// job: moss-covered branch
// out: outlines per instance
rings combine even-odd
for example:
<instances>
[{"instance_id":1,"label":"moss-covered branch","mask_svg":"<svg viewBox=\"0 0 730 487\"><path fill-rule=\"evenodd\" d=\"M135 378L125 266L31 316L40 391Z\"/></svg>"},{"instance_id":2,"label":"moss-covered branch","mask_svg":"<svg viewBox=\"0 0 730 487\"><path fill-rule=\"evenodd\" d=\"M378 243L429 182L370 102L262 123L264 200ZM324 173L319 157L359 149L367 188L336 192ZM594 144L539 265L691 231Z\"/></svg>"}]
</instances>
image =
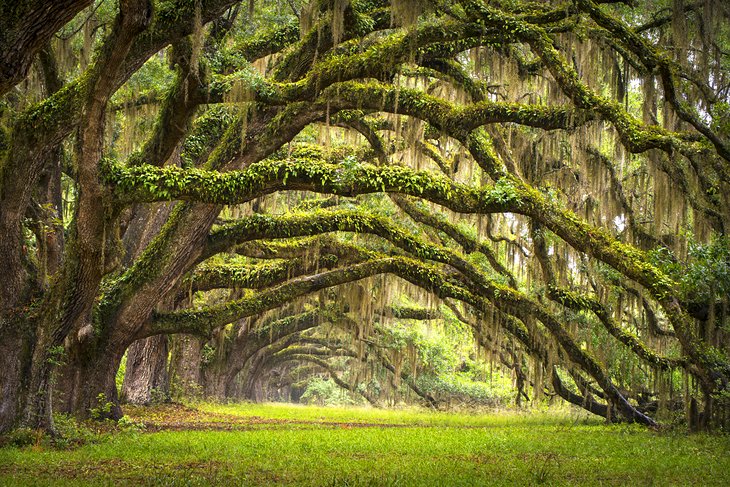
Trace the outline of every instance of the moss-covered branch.
<instances>
[{"instance_id":1,"label":"moss-covered branch","mask_svg":"<svg viewBox=\"0 0 730 487\"><path fill-rule=\"evenodd\" d=\"M245 62L249 63L275 53L279 52L299 40L300 36L300 29L298 21L289 21L282 25L278 25L263 32L258 32L247 38L237 42L229 48L225 48L222 54L222 61L216 67L219 73L230 73L242 69Z\"/></svg>"},{"instance_id":2,"label":"moss-covered branch","mask_svg":"<svg viewBox=\"0 0 730 487\"><path fill-rule=\"evenodd\" d=\"M205 250L200 259L208 258L213 251L229 251L228 245L234 245L233 249L240 255L260 259L307 259L314 255L320 255L329 261L334 255L338 263L347 262L363 261L376 257L376 253L363 247L339 240L336 236L329 234L322 234L310 237L280 240L272 240L266 239L249 241L241 244L236 243L241 239L232 235L233 239L223 238L228 243L220 242L213 243L217 238L212 235Z\"/></svg>"},{"instance_id":3,"label":"moss-covered branch","mask_svg":"<svg viewBox=\"0 0 730 487\"><path fill-rule=\"evenodd\" d=\"M553 41L546 31L539 26L521 20L512 15L500 11L477 1L470 1L467 7L469 14L491 28L501 28L511 32L522 41L528 43L532 49L542 60L562 89L578 107L593 110L603 119L611 122L619 134L624 145L633 152L644 152L655 147L670 153L675 150L689 154L706 151L706 146L691 143L692 137L685 134L676 134L656 126L646 126L625 111L618 102L602 97L586 86L580 79L577 72L567 62L555 47Z\"/></svg>"},{"instance_id":4,"label":"moss-covered branch","mask_svg":"<svg viewBox=\"0 0 730 487\"><path fill-rule=\"evenodd\" d=\"M437 310L419 307L395 306L391 305L380 311L383 314L381 315L398 319L405 319L423 321L442 319L443 317L442 313Z\"/></svg>"},{"instance_id":5,"label":"moss-covered branch","mask_svg":"<svg viewBox=\"0 0 730 487\"><path fill-rule=\"evenodd\" d=\"M402 193L420 197L462 213L478 213L515 212L533 217L574 247L609 264L646 287L660 300L673 296L675 283L657 268L648 263L646 256L640 250L617 241L604 230L592 226L548 199L541 193L522 182L511 179L500 180L496 185L477 190L454 182L445 177L400 167L387 167L357 166L350 169L303 159L256 163L244 171L234 171L227 173L197 170L184 170L174 167L160 168L145 166L130 168L110 166L107 171L107 179L121 198L136 201L154 201L174 199L187 199L215 203L239 203L280 190L307 190L350 196L381 191ZM472 152L477 153L472 143Z\"/></svg>"},{"instance_id":6,"label":"moss-covered branch","mask_svg":"<svg viewBox=\"0 0 730 487\"><path fill-rule=\"evenodd\" d=\"M393 86L375 82L362 83L352 82L341 82L322 93L323 98L330 100L330 104L339 108L367 108L413 116L426 121L437 129L459 140L463 140L476 128L484 125L498 123L512 123L549 130L564 129L573 129L595 119L595 114L589 110L578 109L568 106L554 107L542 105L528 105L517 103L482 101L461 106L425 93L420 90Z\"/></svg>"},{"instance_id":7,"label":"moss-covered branch","mask_svg":"<svg viewBox=\"0 0 730 487\"><path fill-rule=\"evenodd\" d=\"M674 79L675 74L684 71L681 66L671 61L668 53L661 53L652 47L634 31L617 19L607 14L596 4L590 0L581 0L576 3L582 11L587 12L596 23L610 32L617 39L638 56L650 72L658 68L663 84L666 98L681 118L690 124L713 144L718 154L730 163L730 145L688 108L677 92L677 85ZM708 87L704 87L705 94L713 91ZM682 73L686 77L695 78L689 73Z\"/></svg>"},{"instance_id":8,"label":"moss-covered branch","mask_svg":"<svg viewBox=\"0 0 730 487\"><path fill-rule=\"evenodd\" d=\"M400 208L416 221L427 225L444 233L460 245L466 253L480 252L486 257L492 267L500 274L506 277L511 287L517 288L517 284L515 279L511 272L500 262L491 246L474 238L450 222L441 215L427 211L405 197L395 196L392 198Z\"/></svg>"},{"instance_id":9,"label":"moss-covered branch","mask_svg":"<svg viewBox=\"0 0 730 487\"><path fill-rule=\"evenodd\" d=\"M200 87L208 82L202 74L206 71L190 65L192 45L187 39L176 43L173 47L173 59L175 63L175 78L172 85L164 97L160 108L160 112L151 135L140 150L129 157L127 164L134 165L146 162L158 166L164 165L181 139L187 135L190 123L199 105L204 102Z\"/></svg>"},{"instance_id":10,"label":"moss-covered branch","mask_svg":"<svg viewBox=\"0 0 730 487\"><path fill-rule=\"evenodd\" d=\"M196 334L207 335L214 329L232 322L279 306L298 297L320 290L361 279L386 272L396 264L395 259L381 259L376 261L369 262L293 280L274 288L256 293L252 296L200 311L191 310L156 314L152 319L150 326L150 334L169 333L178 333L182 330L197 330Z\"/></svg>"},{"instance_id":11,"label":"moss-covered branch","mask_svg":"<svg viewBox=\"0 0 730 487\"><path fill-rule=\"evenodd\" d=\"M312 258L308 259L301 255L295 258L262 264L219 264L198 266L191 277L190 290L194 292L225 288L246 289L259 289L282 283L288 279L316 273L317 271L344 265L351 264L362 260L353 257L324 253L320 253ZM183 286L187 285L183 281Z\"/></svg>"},{"instance_id":12,"label":"moss-covered branch","mask_svg":"<svg viewBox=\"0 0 730 487\"><path fill-rule=\"evenodd\" d=\"M673 359L665 357L650 349L635 335L623 329L612 317L610 312L596 299L588 295L568 290L557 286L543 233L539 228L534 228L531 233L534 251L541 266L546 283L548 297L554 301L570 309L578 311L590 311L597 317L607 331L615 338L631 350L644 361L659 369L666 370L676 367L687 366L686 360L678 359Z\"/></svg>"},{"instance_id":13,"label":"moss-covered branch","mask_svg":"<svg viewBox=\"0 0 730 487\"><path fill-rule=\"evenodd\" d=\"M299 154L299 159L271 160L254 164L242 171L219 172L173 167L159 168L147 165L129 168L107 163L105 170L105 181L114 187L115 192L122 202L146 202L176 200L185 200L221 204L234 204L246 202L263 195L283 190L304 190L348 196L378 192L398 192L422 197L463 213L490 213L508 211L519 211L519 196L506 186L499 186L476 189L456 183L441 175L399 167L378 167L367 165L357 165L351 168L319 162L319 154L314 154L315 159L304 159L305 154Z\"/></svg>"},{"instance_id":14,"label":"moss-covered branch","mask_svg":"<svg viewBox=\"0 0 730 487\"><path fill-rule=\"evenodd\" d=\"M226 264L204 265L197 267L191 277L190 291L204 291L223 288L257 289L281 283L287 279L289 275L301 262L293 261L280 261L264 264Z\"/></svg>"}]
</instances>

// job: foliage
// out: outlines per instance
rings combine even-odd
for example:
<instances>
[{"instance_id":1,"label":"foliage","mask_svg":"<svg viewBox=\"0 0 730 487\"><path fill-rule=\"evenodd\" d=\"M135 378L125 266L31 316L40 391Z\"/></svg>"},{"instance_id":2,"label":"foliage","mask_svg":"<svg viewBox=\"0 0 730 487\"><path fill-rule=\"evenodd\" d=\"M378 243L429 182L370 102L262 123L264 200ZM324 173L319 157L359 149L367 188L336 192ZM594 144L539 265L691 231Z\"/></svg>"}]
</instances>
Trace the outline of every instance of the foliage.
<instances>
[{"instance_id":1,"label":"foliage","mask_svg":"<svg viewBox=\"0 0 730 487\"><path fill-rule=\"evenodd\" d=\"M56 414L54 417L54 424L56 429L56 433L52 439L52 443L55 448L65 449L78 447L85 444L100 441L103 437L99 432L92 429L87 425L80 422L71 416L63 414Z\"/></svg>"},{"instance_id":2,"label":"foliage","mask_svg":"<svg viewBox=\"0 0 730 487\"><path fill-rule=\"evenodd\" d=\"M730 239L726 236L717 236L707 243L691 242L688 253L688 258L681 273L681 282L686 297L695 301L709 300L718 296L724 296L730 294Z\"/></svg>"},{"instance_id":3,"label":"foliage","mask_svg":"<svg viewBox=\"0 0 730 487\"><path fill-rule=\"evenodd\" d=\"M126 372L127 355L126 352L121 361L115 377L115 383L118 395L120 395L122 390L124 379Z\"/></svg>"},{"instance_id":4,"label":"foliage","mask_svg":"<svg viewBox=\"0 0 730 487\"><path fill-rule=\"evenodd\" d=\"M8 445L18 447L25 447L31 445L38 445L44 436L44 432L40 430L36 430L26 427L19 427L9 432L2 437L2 445Z\"/></svg>"},{"instance_id":5,"label":"foliage","mask_svg":"<svg viewBox=\"0 0 730 487\"><path fill-rule=\"evenodd\" d=\"M96 406L89 409L89 413L91 418L97 420L104 420L109 418L113 406L114 406L113 402L109 401L105 393L99 393L96 399Z\"/></svg>"},{"instance_id":6,"label":"foliage","mask_svg":"<svg viewBox=\"0 0 730 487\"><path fill-rule=\"evenodd\" d=\"M439 375L419 375L417 382L421 388L439 398L449 407L461 408L476 407L491 407L498 408L507 406L513 400L512 382L498 374L495 381L476 381L468 374L457 372Z\"/></svg>"},{"instance_id":7,"label":"foliage","mask_svg":"<svg viewBox=\"0 0 730 487\"><path fill-rule=\"evenodd\" d=\"M306 389L299 399L302 404L310 404L322 406L336 406L356 404L357 402L352 396L338 386L329 378L323 379L319 377L314 377L307 381Z\"/></svg>"}]
</instances>

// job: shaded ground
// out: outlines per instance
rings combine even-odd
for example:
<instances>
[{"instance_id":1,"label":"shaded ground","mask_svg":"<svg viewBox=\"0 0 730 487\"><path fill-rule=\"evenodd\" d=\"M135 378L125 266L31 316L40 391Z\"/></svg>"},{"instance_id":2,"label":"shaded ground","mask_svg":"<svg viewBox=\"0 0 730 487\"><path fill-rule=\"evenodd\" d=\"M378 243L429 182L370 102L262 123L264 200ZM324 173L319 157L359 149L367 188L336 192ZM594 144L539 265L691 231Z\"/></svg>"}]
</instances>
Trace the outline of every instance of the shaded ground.
<instances>
[{"instance_id":1,"label":"shaded ground","mask_svg":"<svg viewBox=\"0 0 730 487\"><path fill-rule=\"evenodd\" d=\"M201 410L180 404L173 403L151 407L129 406L125 407L125 413L131 420L144 426L144 430L149 432L194 430L201 431L239 431L243 430L285 428L291 429L318 428L341 428L345 429L375 427L407 427L412 425L404 424L379 422L341 421L330 420L323 418L319 420L309 419L267 418L255 415L245 416L207 411Z\"/></svg>"},{"instance_id":2,"label":"shaded ground","mask_svg":"<svg viewBox=\"0 0 730 487\"><path fill-rule=\"evenodd\" d=\"M730 485L730 439L726 436L694 435L659 433L633 426L606 426L579 416L547 414L498 414L476 415L359 409L296 407L285 405L229 405L201 404L196 409L179 405L127 409L126 429L94 433L83 445L61 450L39 442L26 447L0 447L0 485L405 485Z\"/></svg>"}]
</instances>

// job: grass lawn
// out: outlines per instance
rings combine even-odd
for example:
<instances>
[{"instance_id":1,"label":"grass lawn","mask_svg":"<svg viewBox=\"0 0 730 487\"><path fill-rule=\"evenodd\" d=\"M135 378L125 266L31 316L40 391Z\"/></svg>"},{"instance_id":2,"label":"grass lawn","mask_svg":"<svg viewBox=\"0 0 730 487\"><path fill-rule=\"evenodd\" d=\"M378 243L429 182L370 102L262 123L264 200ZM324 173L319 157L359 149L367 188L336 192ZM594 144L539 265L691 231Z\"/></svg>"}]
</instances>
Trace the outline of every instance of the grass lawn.
<instances>
[{"instance_id":1,"label":"grass lawn","mask_svg":"<svg viewBox=\"0 0 730 487\"><path fill-rule=\"evenodd\" d=\"M131 418L148 425L143 431L130 430L100 435L88 444L61 451L40 443L22 448L7 446L0 448L0 485L263 485L286 484L313 485L671 485L730 485L730 436L720 436L659 433L628 425L609 426L571 414L525 413L499 413L479 415L360 409L303 407L288 405L225 405L203 404L194 409L174 405L126 409Z\"/></svg>"}]
</instances>

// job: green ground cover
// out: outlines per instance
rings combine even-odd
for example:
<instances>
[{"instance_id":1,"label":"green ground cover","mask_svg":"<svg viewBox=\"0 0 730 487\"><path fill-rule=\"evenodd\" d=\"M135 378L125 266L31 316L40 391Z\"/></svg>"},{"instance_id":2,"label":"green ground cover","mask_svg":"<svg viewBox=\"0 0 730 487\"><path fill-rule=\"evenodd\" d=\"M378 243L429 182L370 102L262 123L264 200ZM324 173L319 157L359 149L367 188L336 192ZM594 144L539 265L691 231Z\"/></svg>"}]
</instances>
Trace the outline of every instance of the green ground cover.
<instances>
[{"instance_id":1,"label":"green ground cover","mask_svg":"<svg viewBox=\"0 0 730 487\"><path fill-rule=\"evenodd\" d=\"M133 428L100 434L82 445L65 449L54 448L41 440L24 447L7 445L0 449L0 485L269 485L282 484L311 485L730 485L730 437L717 435L690 435L652 431L628 425L608 426L570 413L497 413L478 415L360 409L301 407L286 405L226 405L202 404L195 409L178 406L127 409L132 421L146 423L146 429Z\"/></svg>"}]
</instances>

